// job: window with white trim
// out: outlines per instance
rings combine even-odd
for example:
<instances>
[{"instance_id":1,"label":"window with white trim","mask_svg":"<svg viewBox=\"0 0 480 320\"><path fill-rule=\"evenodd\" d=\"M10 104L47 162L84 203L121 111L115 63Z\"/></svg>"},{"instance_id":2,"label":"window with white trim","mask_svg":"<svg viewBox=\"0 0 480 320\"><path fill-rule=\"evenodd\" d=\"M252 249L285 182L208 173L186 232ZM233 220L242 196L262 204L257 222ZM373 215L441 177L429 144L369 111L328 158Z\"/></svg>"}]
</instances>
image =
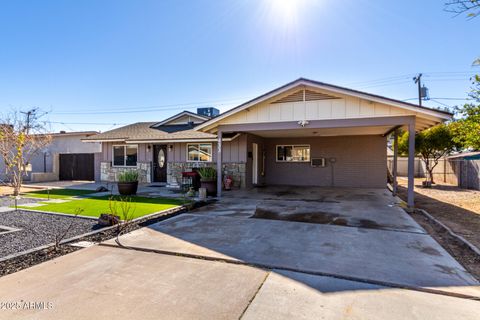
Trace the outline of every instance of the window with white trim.
<instances>
[{"instance_id":1,"label":"window with white trim","mask_svg":"<svg viewBox=\"0 0 480 320\"><path fill-rule=\"evenodd\" d=\"M136 146L119 145L117 146L113 146L113 166L136 167L137 165L137 161L138 147Z\"/></svg>"},{"instance_id":2,"label":"window with white trim","mask_svg":"<svg viewBox=\"0 0 480 320\"><path fill-rule=\"evenodd\" d=\"M310 145L276 145L276 162L310 162Z\"/></svg>"},{"instance_id":3,"label":"window with white trim","mask_svg":"<svg viewBox=\"0 0 480 320\"><path fill-rule=\"evenodd\" d=\"M211 162L212 160L212 143L190 143L188 144L187 145L187 161L190 162Z\"/></svg>"}]
</instances>

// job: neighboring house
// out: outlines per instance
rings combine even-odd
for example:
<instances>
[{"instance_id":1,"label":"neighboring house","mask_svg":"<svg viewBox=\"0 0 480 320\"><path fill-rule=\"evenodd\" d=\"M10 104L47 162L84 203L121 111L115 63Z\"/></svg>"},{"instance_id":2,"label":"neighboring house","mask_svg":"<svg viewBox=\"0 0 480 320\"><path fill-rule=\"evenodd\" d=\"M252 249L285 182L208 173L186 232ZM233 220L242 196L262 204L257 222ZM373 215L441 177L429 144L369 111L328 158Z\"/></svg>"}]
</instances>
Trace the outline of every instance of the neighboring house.
<instances>
[{"instance_id":1,"label":"neighboring house","mask_svg":"<svg viewBox=\"0 0 480 320\"><path fill-rule=\"evenodd\" d=\"M30 161L25 179L34 182L40 182L62 180L95 180L95 155L101 152L101 143L86 144L82 142L82 139L98 134L94 131L72 132L62 132L51 134L52 138L52 142L44 150L40 150ZM0 165L0 169L2 173L1 180L5 179L5 166L3 162Z\"/></svg>"},{"instance_id":2,"label":"neighboring house","mask_svg":"<svg viewBox=\"0 0 480 320\"><path fill-rule=\"evenodd\" d=\"M103 133L83 140L93 142L102 142L101 180L115 180L117 173L132 167L141 170L142 181L148 182L153 181L175 183L180 180L182 171L199 166L217 166L220 186L225 175L232 176L237 186L246 188L261 184L272 185L287 185L384 188L386 184L387 167L386 136L397 129L402 127L413 132L423 130L451 118L450 113L320 82L300 78L241 105L211 119L201 115L184 112L160 122L138 123ZM412 178L409 201L413 204L413 182Z\"/></svg>"}]
</instances>

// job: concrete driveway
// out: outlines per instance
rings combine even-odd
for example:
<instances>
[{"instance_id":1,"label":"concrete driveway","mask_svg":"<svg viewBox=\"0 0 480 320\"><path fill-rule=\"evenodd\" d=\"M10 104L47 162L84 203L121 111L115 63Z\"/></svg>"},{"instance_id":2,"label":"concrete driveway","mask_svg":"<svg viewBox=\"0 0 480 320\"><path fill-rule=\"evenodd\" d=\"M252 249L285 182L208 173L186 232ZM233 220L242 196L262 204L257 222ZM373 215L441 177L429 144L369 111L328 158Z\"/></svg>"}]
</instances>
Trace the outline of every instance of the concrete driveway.
<instances>
[{"instance_id":1,"label":"concrete driveway","mask_svg":"<svg viewBox=\"0 0 480 320\"><path fill-rule=\"evenodd\" d=\"M472 299L480 296L479 283L401 209L396 201L386 190L373 190L309 188L285 188L256 189L251 193L237 192L229 194L219 202L199 210L140 229L121 237L122 248L112 241L80 251L0 279L0 301L49 301L54 304L51 310L0 310L0 319L22 318L53 319L72 317L79 319L130 318L155 319L161 318L256 319L316 319L320 318L333 319L478 319L480 304ZM250 218L258 213L267 219Z\"/></svg>"}]
</instances>

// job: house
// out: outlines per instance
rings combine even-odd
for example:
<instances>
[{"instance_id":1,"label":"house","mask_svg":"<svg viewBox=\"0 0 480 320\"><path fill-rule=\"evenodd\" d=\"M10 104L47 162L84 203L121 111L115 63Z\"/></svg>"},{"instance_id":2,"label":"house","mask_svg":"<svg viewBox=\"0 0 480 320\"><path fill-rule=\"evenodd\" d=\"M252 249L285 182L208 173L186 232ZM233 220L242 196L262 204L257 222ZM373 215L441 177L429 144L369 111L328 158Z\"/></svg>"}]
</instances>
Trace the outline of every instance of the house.
<instances>
[{"instance_id":1,"label":"house","mask_svg":"<svg viewBox=\"0 0 480 320\"><path fill-rule=\"evenodd\" d=\"M52 140L50 144L43 150L41 150L31 158L27 167L27 175L24 179L33 182L40 182L62 180L95 180L95 155L100 153L102 148L100 143L86 144L81 140L95 135L99 132L93 131L70 132L60 131L61 132L51 134ZM2 180L6 179L4 165L3 161L0 166Z\"/></svg>"},{"instance_id":2,"label":"house","mask_svg":"<svg viewBox=\"0 0 480 320\"><path fill-rule=\"evenodd\" d=\"M134 167L141 171L142 182L159 182L174 183L180 180L181 172L200 166L216 166L219 177L218 184L222 187L222 178L226 175L232 176L236 187L249 188L256 185L286 185L380 188L386 187L387 163L387 135L402 128L414 133L433 126L451 118L450 113L321 82L301 78L244 103L222 114L212 117L185 111L161 122L136 123L84 139L84 141L102 142L101 180L115 181L117 173ZM413 156L409 160L409 204L413 206ZM413 134L409 146L414 147Z\"/></svg>"}]
</instances>

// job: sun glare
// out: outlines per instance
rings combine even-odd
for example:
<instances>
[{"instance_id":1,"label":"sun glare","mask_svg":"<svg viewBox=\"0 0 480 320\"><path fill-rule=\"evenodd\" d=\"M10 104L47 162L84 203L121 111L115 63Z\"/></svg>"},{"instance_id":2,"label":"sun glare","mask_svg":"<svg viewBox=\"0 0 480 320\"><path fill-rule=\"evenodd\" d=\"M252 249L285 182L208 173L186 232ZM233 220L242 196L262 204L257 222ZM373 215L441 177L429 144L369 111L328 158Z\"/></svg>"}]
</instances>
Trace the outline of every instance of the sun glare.
<instances>
[{"instance_id":1,"label":"sun glare","mask_svg":"<svg viewBox=\"0 0 480 320\"><path fill-rule=\"evenodd\" d=\"M272 17L284 23L290 24L294 23L298 20L302 10L305 6L305 2L308 0L268 0Z\"/></svg>"}]
</instances>

